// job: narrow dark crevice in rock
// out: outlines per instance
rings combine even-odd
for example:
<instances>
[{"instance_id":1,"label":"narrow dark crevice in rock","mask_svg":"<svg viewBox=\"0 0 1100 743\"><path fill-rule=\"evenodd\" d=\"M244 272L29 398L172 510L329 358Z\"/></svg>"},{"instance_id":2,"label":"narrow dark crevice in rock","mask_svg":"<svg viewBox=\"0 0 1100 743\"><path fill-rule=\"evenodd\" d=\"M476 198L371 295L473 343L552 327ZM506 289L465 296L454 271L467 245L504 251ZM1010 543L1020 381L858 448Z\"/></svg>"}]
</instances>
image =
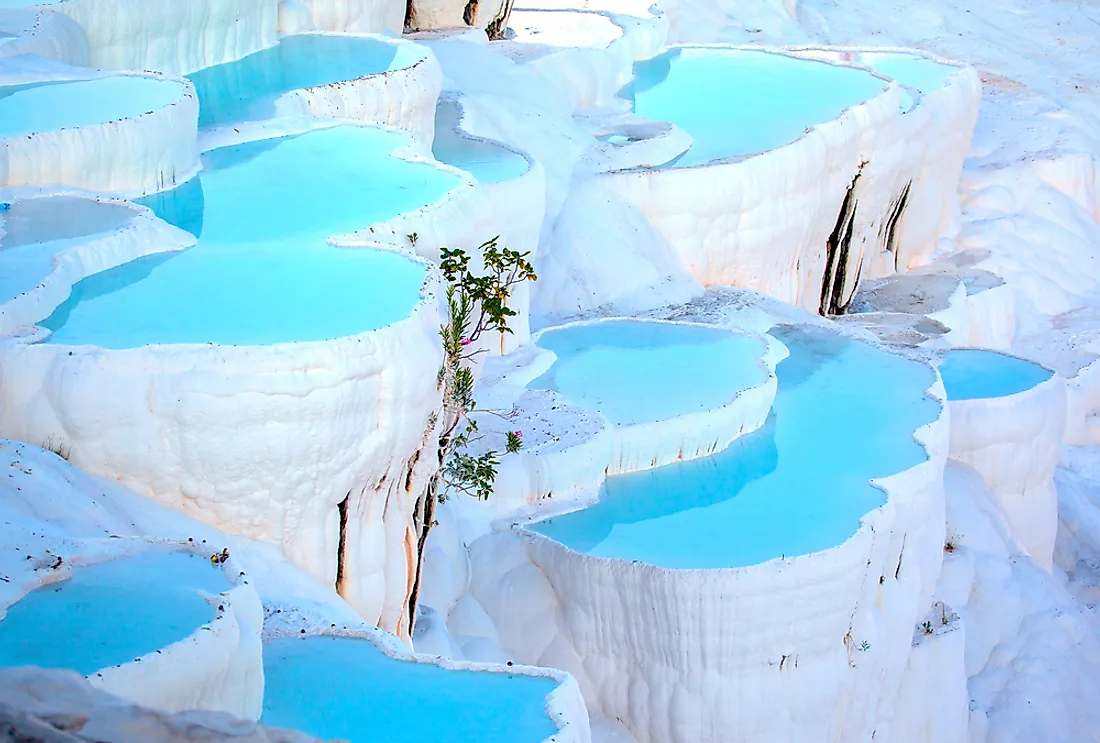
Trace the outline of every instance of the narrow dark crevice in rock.
<instances>
[{"instance_id":1,"label":"narrow dark crevice in rock","mask_svg":"<svg viewBox=\"0 0 1100 743\"><path fill-rule=\"evenodd\" d=\"M510 14L515 0L505 0L499 15L492 19L486 26L486 32L490 40L503 40L506 36Z\"/></svg>"},{"instance_id":2,"label":"narrow dark crevice in rock","mask_svg":"<svg viewBox=\"0 0 1100 743\"><path fill-rule=\"evenodd\" d=\"M819 313L824 316L842 314L847 304L843 297L847 274L847 268L854 228L854 223L857 207L856 188L861 176L862 166L850 183L840 208L837 221L827 240L825 268L822 280Z\"/></svg>"},{"instance_id":3,"label":"narrow dark crevice in rock","mask_svg":"<svg viewBox=\"0 0 1100 743\"><path fill-rule=\"evenodd\" d=\"M855 274L856 280L847 296L843 297L843 301L838 303L836 314L842 315L847 313L851 302L858 290L859 286L859 279L862 274L862 268L864 261L864 256L861 254L855 270ZM840 293L843 293L843 282L840 286Z\"/></svg>"},{"instance_id":4,"label":"narrow dark crevice in rock","mask_svg":"<svg viewBox=\"0 0 1100 743\"><path fill-rule=\"evenodd\" d=\"M339 526L338 557L335 587L337 592L342 594L343 585L345 576L346 555L347 543L347 530L349 514L349 505L350 493L338 504L339 520Z\"/></svg>"},{"instance_id":5,"label":"narrow dark crevice in rock","mask_svg":"<svg viewBox=\"0 0 1100 743\"><path fill-rule=\"evenodd\" d=\"M472 27L477 25L478 11L478 0L469 0L463 12L463 20L467 25Z\"/></svg>"},{"instance_id":6,"label":"narrow dark crevice in rock","mask_svg":"<svg viewBox=\"0 0 1100 743\"><path fill-rule=\"evenodd\" d=\"M416 20L415 15L414 0L406 0L406 9L404 21L404 32L409 33L419 30L415 27Z\"/></svg>"},{"instance_id":7,"label":"narrow dark crevice in rock","mask_svg":"<svg viewBox=\"0 0 1100 743\"><path fill-rule=\"evenodd\" d=\"M912 183L908 182L899 197L892 205L883 229L883 248L894 255L894 269L896 273L899 269L899 255L897 249L898 236L897 231L906 208Z\"/></svg>"},{"instance_id":8,"label":"narrow dark crevice in rock","mask_svg":"<svg viewBox=\"0 0 1100 743\"><path fill-rule=\"evenodd\" d=\"M903 541L899 552L899 556L897 566L894 575L895 579L899 579L901 567L904 554L905 544L905 540L903 537Z\"/></svg>"}]
</instances>

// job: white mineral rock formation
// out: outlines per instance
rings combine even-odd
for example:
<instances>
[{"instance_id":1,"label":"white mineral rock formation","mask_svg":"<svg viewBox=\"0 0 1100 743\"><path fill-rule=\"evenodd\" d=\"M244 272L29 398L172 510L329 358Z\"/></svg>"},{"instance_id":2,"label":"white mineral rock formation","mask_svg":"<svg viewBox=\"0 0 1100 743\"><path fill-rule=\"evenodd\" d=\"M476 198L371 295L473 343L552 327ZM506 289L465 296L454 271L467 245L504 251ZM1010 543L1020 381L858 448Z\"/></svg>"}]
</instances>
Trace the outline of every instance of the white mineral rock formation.
<instances>
[{"instance_id":1,"label":"white mineral rock formation","mask_svg":"<svg viewBox=\"0 0 1100 743\"><path fill-rule=\"evenodd\" d=\"M277 41L279 0L236 0L231 3L220 0L192 0L170 3L150 3L143 0L62 0L41 5L43 10L54 10L69 16L84 29L88 42L88 59L91 67L115 70L155 70L170 74L187 74L203 68L238 59L260 49L274 45Z\"/></svg>"},{"instance_id":2,"label":"white mineral rock formation","mask_svg":"<svg viewBox=\"0 0 1100 743\"><path fill-rule=\"evenodd\" d=\"M1063 380L1055 375L1030 389L1008 396L963 400L951 400L949 404L951 421L950 458L975 469L995 494L1016 536L1036 563L1050 570L1057 529L1058 511L1054 475L1059 460L1066 417L1066 392Z\"/></svg>"},{"instance_id":3,"label":"white mineral rock formation","mask_svg":"<svg viewBox=\"0 0 1100 743\"><path fill-rule=\"evenodd\" d=\"M198 170L197 128L198 102L190 81L169 79L159 74L132 75L156 81L173 92L173 100L166 105L136 116L108 122L63 128L0 138L0 186L26 186L57 185L124 196L139 196L172 187L187 180ZM60 80L73 80L73 67L60 74L35 81L43 83ZM96 78L95 73L83 70L86 79Z\"/></svg>"},{"instance_id":4,"label":"white mineral rock formation","mask_svg":"<svg viewBox=\"0 0 1100 743\"><path fill-rule=\"evenodd\" d=\"M72 286L82 279L148 254L186 249L196 243L193 236L156 218L148 208L129 202L76 192L46 194L40 189L0 189L0 199L9 205L8 211L0 214L0 248L7 248L16 236L8 230L5 241L5 222L18 218L32 239L35 220L58 220L63 214L77 226L80 213L100 207L130 213L131 217L108 232L97 231L83 240L63 241L63 247L50 258L51 270L43 277L27 271L17 296L0 296L0 336L9 336L24 331L48 316L69 296ZM9 281L21 273L17 266L4 265Z\"/></svg>"},{"instance_id":5,"label":"white mineral rock formation","mask_svg":"<svg viewBox=\"0 0 1100 743\"><path fill-rule=\"evenodd\" d=\"M140 707L93 688L74 672L31 668L0 669L0 742L15 743L32 740L50 743L320 743L315 739L301 733L264 727L220 713L190 711L173 715Z\"/></svg>"},{"instance_id":6,"label":"white mineral rock formation","mask_svg":"<svg viewBox=\"0 0 1100 743\"><path fill-rule=\"evenodd\" d=\"M404 24L405 4L402 0L282 0L279 4L279 31L286 33L296 33L310 30L361 33L379 33L386 32L401 33Z\"/></svg>"}]
</instances>

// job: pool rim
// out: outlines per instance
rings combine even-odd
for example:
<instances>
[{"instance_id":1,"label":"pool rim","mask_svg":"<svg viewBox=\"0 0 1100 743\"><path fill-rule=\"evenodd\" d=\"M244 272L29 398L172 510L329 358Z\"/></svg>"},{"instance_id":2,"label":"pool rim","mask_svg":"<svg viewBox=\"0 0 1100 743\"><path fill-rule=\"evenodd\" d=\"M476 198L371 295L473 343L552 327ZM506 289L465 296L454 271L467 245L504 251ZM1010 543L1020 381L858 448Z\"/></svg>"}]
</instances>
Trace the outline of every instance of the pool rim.
<instances>
[{"instance_id":1,"label":"pool rim","mask_svg":"<svg viewBox=\"0 0 1100 743\"><path fill-rule=\"evenodd\" d=\"M537 167L541 171L541 165L527 152L502 141L473 134L465 128L465 120L469 114L467 101L470 96L466 93L455 91L448 91L440 94L436 103L437 109L440 104L447 104L454 105L459 111L451 130L454 135L463 140L493 146L507 151L524 159L527 164L527 170L521 174L501 181L491 182L482 182L470 174L476 186L486 188L498 186L528 177L535 173ZM444 165L448 164L438 161Z\"/></svg>"},{"instance_id":2,"label":"pool rim","mask_svg":"<svg viewBox=\"0 0 1100 743\"><path fill-rule=\"evenodd\" d=\"M832 45L817 45L810 44L786 46L782 47L795 54L803 52L847 53L849 52L858 54L869 53L900 54L920 58L955 69L945 77L943 82L936 90L923 93L911 86L877 72L869 65L856 61L832 60L837 64L865 70L895 82L902 88L909 92L913 99L913 105L903 113L910 113L925 106L925 99L937 92L953 87L959 82L959 78L975 68L966 62L940 56L919 48L896 46L884 46L880 47L861 45L854 46Z\"/></svg>"},{"instance_id":3,"label":"pool rim","mask_svg":"<svg viewBox=\"0 0 1100 743\"><path fill-rule=\"evenodd\" d=\"M947 398L945 385L945 400L948 405L977 404L988 404L998 401L1012 402L1017 396L1026 395L1051 382L1067 381L1058 371L1049 367L1042 363L1005 350L969 345L945 347L934 350L932 360L937 376L941 378L940 371L940 365L945 361L948 354L958 351L974 351L1008 358L1034 366L1050 374L1046 378L1031 386L1010 394L988 397L953 399Z\"/></svg>"},{"instance_id":4,"label":"pool rim","mask_svg":"<svg viewBox=\"0 0 1100 743\"><path fill-rule=\"evenodd\" d=\"M798 136L774 148L708 160L704 162L682 166L633 167L609 169L601 173L605 176L681 171L690 173L699 169L742 164L760 157L776 153L803 142L812 136L820 133L823 127L845 122L855 111L897 91L900 97L900 85L894 80L871 70L838 63L830 60L810 59L791 52L784 46L760 46L724 43L696 43L684 42L665 46L659 54L668 54L675 51L690 50L739 51L780 56L802 62L813 62L845 69L856 69L884 83L878 93L862 101L845 106L834 118L805 127ZM630 85L629 80L619 92L618 96Z\"/></svg>"},{"instance_id":5,"label":"pool rim","mask_svg":"<svg viewBox=\"0 0 1100 743\"><path fill-rule=\"evenodd\" d=\"M160 343L116 349L89 344L47 344L51 331L37 324L24 331L0 337L0 353L5 342L17 342L26 346L49 346L72 357L94 355L102 362L106 356L119 359L124 365L133 354L175 355L203 354L212 350L254 352L261 349L280 353L318 349L335 344L361 341L371 334L401 326L438 302L444 286L442 273L436 264L399 242L395 232L393 241L384 238L387 225L407 220L428 219L465 197L475 186L475 182L467 172L437 161L422 152L414 134L396 127L341 120L308 119L295 122L293 127L264 136L265 130L244 132L232 142L219 143L208 148L203 152L270 139L294 136L343 127L378 130L400 135L404 140L386 155L413 164L427 165L455 176L458 182L434 201L348 233L337 233L325 237L326 246L336 249L389 251L425 267L425 273L416 301L404 317L380 327L349 335L314 341L286 341L269 344ZM144 257L136 255L120 265ZM141 368L148 368L146 363L138 363Z\"/></svg>"},{"instance_id":6,"label":"pool rim","mask_svg":"<svg viewBox=\"0 0 1100 743\"><path fill-rule=\"evenodd\" d=\"M275 103L298 95L311 96L327 87L379 83L385 88L393 77L407 78L424 72L434 63L438 68L438 61L429 47L404 37L392 37L377 33L357 33L346 31L309 29L292 33L280 34L275 45L256 50L240 58L197 70L187 75L198 74L217 67L240 63L249 57L276 49L284 39L303 36L348 38L381 42L398 49L408 47L418 56L415 61L407 65L374 73L369 73L355 77L285 91L271 100ZM288 118L277 112L267 119L248 119L198 128L201 153L224 145L204 146L204 139L221 134L225 131L262 129L263 124L284 121ZM375 123L354 119L327 119L311 114L302 114L303 117L325 121L383 127L392 126L384 123ZM409 133L407 129L400 130Z\"/></svg>"},{"instance_id":7,"label":"pool rim","mask_svg":"<svg viewBox=\"0 0 1100 743\"><path fill-rule=\"evenodd\" d=\"M653 573L672 577L693 574L735 579L759 570L790 567L836 553L859 541L874 540L877 525L887 510L895 510L898 496L893 490L923 468L933 467L944 458L949 437L949 409L941 378L934 363L924 355L899 353L898 349L878 341L866 339L847 329L824 328L816 323L794 322L775 322L767 332L782 327L823 329L847 340L862 343L885 353L901 357L925 367L933 378L921 397L934 401L939 407L938 415L932 420L918 427L909 435L924 452L924 458L907 469L868 480L869 486L884 492L884 502L860 516L858 528L844 540L828 548L799 555L785 555L744 566L715 568L670 568L631 559L595 556L574 550L568 546L528 527L549 519L587 508L597 502L602 483L596 491L567 502L543 503L528 507L496 521L494 528L510 531L525 542L543 543L565 552L574 559L596 561L614 571L641 568Z\"/></svg>"},{"instance_id":8,"label":"pool rim","mask_svg":"<svg viewBox=\"0 0 1100 743\"><path fill-rule=\"evenodd\" d=\"M370 642L377 650L397 662L407 662L434 666L449 672L492 673L550 679L558 683L546 696L544 711L552 724L558 728L557 733L545 739L542 743L550 743L556 740L571 740L573 728L579 721L572 719L578 710L572 708L567 697L581 698L580 687L575 677L565 671L547 666L456 660L443 655L416 653L395 636L375 627L366 626L356 629L312 626L295 632L288 629L281 629L264 633L263 642L265 646L271 641L331 637Z\"/></svg>"},{"instance_id":9,"label":"pool rim","mask_svg":"<svg viewBox=\"0 0 1100 743\"><path fill-rule=\"evenodd\" d=\"M755 358L755 366L763 378L755 384L738 389L734 395L721 406L704 410L682 413L655 421L647 421L631 423L618 423L610 419L599 409L586 407L559 390L547 390L555 393L575 407L590 411L603 420L609 429L626 429L667 424L689 416L710 414L734 405L745 394L766 385L777 376L774 367L769 367L767 362L771 358L776 363L786 357L785 346L767 332L757 332L741 328L728 327L692 321L619 315L575 320L542 328L531 334L530 344L536 347L539 356L545 355L553 358L547 368L524 383L524 390L539 390L548 388L530 388L529 384L550 370L558 356L552 351L538 345L539 340L545 333L603 324L631 323L660 325L670 325L708 329L715 332L750 338L760 343L760 351Z\"/></svg>"},{"instance_id":10,"label":"pool rim","mask_svg":"<svg viewBox=\"0 0 1100 743\"><path fill-rule=\"evenodd\" d=\"M207 558L219 553L216 549L201 542L177 540L164 538L130 537L118 536L99 543L85 543L83 550L76 557L57 555L63 559L59 568L48 572L35 568L34 580L30 582L15 582L19 591L10 602L0 605L0 622L5 617L9 609L35 591L71 579L74 573L82 569L150 554L164 554L181 553ZM231 553L224 562L219 563L220 569L231 585L225 591L203 597L210 605L214 615L212 619L198 626L188 635L161 648L155 648L135 659L103 667L90 674L81 674L84 678L103 677L105 672L125 673L130 669L138 669L141 663L157 657L168 657L172 648L178 649L202 637L199 632L216 630L235 618L234 600L249 583L248 576ZM104 548L94 551L88 549L92 544Z\"/></svg>"},{"instance_id":11,"label":"pool rim","mask_svg":"<svg viewBox=\"0 0 1100 743\"><path fill-rule=\"evenodd\" d=\"M78 131L98 127L115 125L127 121L140 122L172 109L191 99L198 105L197 96L193 84L186 77L150 70L104 70L72 66L69 71L57 73L60 77L49 76L28 81L0 85L0 90L6 87L21 87L25 88L57 86L115 78L135 78L151 80L161 84L170 84L179 87L179 95L166 105L131 116L127 116L75 126L63 126L19 134L0 134L0 144L10 140L32 140L55 135L62 132ZM125 196L128 192L112 192L103 194L109 196ZM13 184L7 187L43 185L49 184ZM191 177L198 172L197 168L189 174L181 174ZM61 184L57 187L67 187Z\"/></svg>"}]
</instances>

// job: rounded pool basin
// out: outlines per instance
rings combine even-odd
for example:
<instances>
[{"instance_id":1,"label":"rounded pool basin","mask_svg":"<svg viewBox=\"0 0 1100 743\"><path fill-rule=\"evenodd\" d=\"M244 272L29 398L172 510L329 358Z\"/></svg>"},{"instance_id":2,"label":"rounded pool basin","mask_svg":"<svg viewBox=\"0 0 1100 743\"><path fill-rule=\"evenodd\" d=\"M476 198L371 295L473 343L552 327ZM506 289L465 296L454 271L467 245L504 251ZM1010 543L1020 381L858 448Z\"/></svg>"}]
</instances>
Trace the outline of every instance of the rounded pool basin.
<instances>
[{"instance_id":1,"label":"rounded pool basin","mask_svg":"<svg viewBox=\"0 0 1100 743\"><path fill-rule=\"evenodd\" d=\"M0 215L0 306L33 289L51 273L54 257L84 242L121 230L133 221L136 211L123 205L72 196L59 195L15 201Z\"/></svg>"},{"instance_id":2,"label":"rounded pool basin","mask_svg":"<svg viewBox=\"0 0 1100 743\"><path fill-rule=\"evenodd\" d=\"M948 400L955 401L1003 397L1020 393L1035 387L1053 376L1052 371L1032 362L992 351L977 349L952 349L944 353L942 362L939 368Z\"/></svg>"},{"instance_id":3,"label":"rounded pool basin","mask_svg":"<svg viewBox=\"0 0 1100 743\"><path fill-rule=\"evenodd\" d=\"M199 126L205 128L241 122L250 119L267 119L274 114L275 100L284 93L363 78L413 66L423 60L425 53L411 44L390 42L379 38L318 34L284 36L276 46L254 53L239 60L204 69L188 76L195 86L200 105Z\"/></svg>"},{"instance_id":4,"label":"rounded pool basin","mask_svg":"<svg viewBox=\"0 0 1100 743\"><path fill-rule=\"evenodd\" d=\"M698 569L734 568L825 550L844 542L858 530L862 516L885 503L885 493L868 481L904 471L927 459L913 432L938 418L939 404L925 394L936 378L928 366L819 329L784 327L770 331L790 350L790 356L777 365L778 389L770 418L762 429L746 435L716 455L607 479L596 505L530 525L532 529L576 551L598 557L632 560L667 568Z\"/></svg>"},{"instance_id":5,"label":"rounded pool basin","mask_svg":"<svg viewBox=\"0 0 1100 743\"><path fill-rule=\"evenodd\" d=\"M460 182L459 176L424 163L410 163L389 154L408 141L402 134L351 125L224 148L205 153L201 175L179 188L142 200L162 218L197 235L199 245L186 251L145 257L85 279L75 286L72 296L41 324L53 332L47 342L121 349L148 345L201 343L250 345L329 340L377 329L407 317L421 297L425 265L392 251L332 247L325 242L328 236L349 233L435 202Z\"/></svg>"},{"instance_id":6,"label":"rounded pool basin","mask_svg":"<svg viewBox=\"0 0 1100 743\"><path fill-rule=\"evenodd\" d=\"M553 352L558 357L550 369L527 385L530 389L548 389L557 391L580 406L602 412L612 423L627 425L664 420L691 413L715 409L731 403L741 391L763 383L769 376L761 361L766 349L761 338L710 327L630 320L615 320L568 326L543 332L535 341L539 347Z\"/></svg>"},{"instance_id":7,"label":"rounded pool basin","mask_svg":"<svg viewBox=\"0 0 1100 743\"><path fill-rule=\"evenodd\" d=\"M107 667L127 663L188 637L215 617L215 609L201 594L218 594L232 587L223 571L204 556L178 552L141 554L74 569L70 579L38 588L10 607L0 625L0 667L34 665L50 668L66 668L88 675Z\"/></svg>"},{"instance_id":8,"label":"rounded pool basin","mask_svg":"<svg viewBox=\"0 0 1100 743\"><path fill-rule=\"evenodd\" d=\"M432 147L433 156L439 161L470 173L479 183L488 184L498 183L517 178L528 172L530 165L522 155L505 147L483 139L464 136L458 131L461 114L458 105L451 101L443 101L437 106L435 121L435 137Z\"/></svg>"},{"instance_id":9,"label":"rounded pool basin","mask_svg":"<svg viewBox=\"0 0 1100 743\"><path fill-rule=\"evenodd\" d=\"M0 139L99 124L141 116L151 111L164 108L180 99L184 93L184 85L177 81L137 76L117 75L90 80L39 83L0 87Z\"/></svg>"},{"instance_id":10,"label":"rounded pool basin","mask_svg":"<svg viewBox=\"0 0 1100 743\"><path fill-rule=\"evenodd\" d=\"M879 73L923 94L927 94L943 86L949 76L960 69L959 67L941 63L918 54L892 51L880 52L865 51L858 54L857 61L870 67Z\"/></svg>"},{"instance_id":11,"label":"rounded pool basin","mask_svg":"<svg viewBox=\"0 0 1100 743\"><path fill-rule=\"evenodd\" d=\"M264 644L265 695L262 722L272 726L297 729L325 740L338 738L351 743L445 741L449 743L540 743L559 731L546 712L547 696L559 685L554 679L504 673L447 670L432 664L398 660L383 653L370 640L345 637L313 636L278 639Z\"/></svg>"},{"instance_id":12,"label":"rounded pool basin","mask_svg":"<svg viewBox=\"0 0 1100 743\"><path fill-rule=\"evenodd\" d=\"M860 104L882 93L888 83L863 70L764 51L714 47L681 47L635 65L635 78L624 90L638 115L678 126L692 136L695 143L672 164L682 167L761 153L791 143L809 127L838 118L847 107Z\"/></svg>"}]
</instances>

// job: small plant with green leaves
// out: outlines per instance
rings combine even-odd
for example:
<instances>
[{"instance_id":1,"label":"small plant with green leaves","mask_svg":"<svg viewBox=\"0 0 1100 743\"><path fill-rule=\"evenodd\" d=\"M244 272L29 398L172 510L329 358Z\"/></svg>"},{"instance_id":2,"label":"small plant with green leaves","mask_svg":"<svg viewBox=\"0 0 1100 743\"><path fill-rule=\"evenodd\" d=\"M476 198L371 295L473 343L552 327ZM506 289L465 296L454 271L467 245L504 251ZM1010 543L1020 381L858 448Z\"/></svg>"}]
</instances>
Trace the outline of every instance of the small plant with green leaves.
<instances>
[{"instance_id":1,"label":"small plant with green leaves","mask_svg":"<svg viewBox=\"0 0 1100 743\"><path fill-rule=\"evenodd\" d=\"M473 395L475 382L474 365L477 357L487 352L482 341L487 336L498 335L502 354L507 335L514 333L508 322L518 313L507 304L516 287L538 278L529 260L529 253L500 248L498 236L478 246L484 273L477 275L471 269L471 256L462 249L441 249L440 266L446 282L446 322L439 328L445 356L437 378L444 404L433 420L438 427L437 450L439 469L418 501L415 516L418 539L418 561L409 604L410 627L415 623L422 559L428 535L435 522L435 507L445 499L445 489L485 500L491 495L498 470L501 453L493 449L476 455L469 453L468 448L481 437L474 414L502 415L496 411L479 409ZM506 432L503 454L517 453L523 446L522 431L515 430Z\"/></svg>"},{"instance_id":2,"label":"small plant with green leaves","mask_svg":"<svg viewBox=\"0 0 1100 743\"><path fill-rule=\"evenodd\" d=\"M69 461L71 454L71 446L67 446L60 437L56 438L51 434L43 444L41 448L55 454L66 461Z\"/></svg>"}]
</instances>

